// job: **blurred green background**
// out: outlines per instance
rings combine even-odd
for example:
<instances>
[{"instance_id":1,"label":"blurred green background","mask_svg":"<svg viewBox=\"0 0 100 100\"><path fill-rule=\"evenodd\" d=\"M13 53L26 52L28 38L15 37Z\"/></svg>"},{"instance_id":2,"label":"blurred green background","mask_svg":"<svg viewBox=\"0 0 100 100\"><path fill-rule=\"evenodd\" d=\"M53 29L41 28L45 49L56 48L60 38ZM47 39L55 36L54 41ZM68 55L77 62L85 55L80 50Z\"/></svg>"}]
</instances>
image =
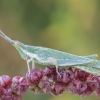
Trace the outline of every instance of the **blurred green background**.
<instances>
[{"instance_id":1,"label":"blurred green background","mask_svg":"<svg viewBox=\"0 0 100 100\"><path fill-rule=\"evenodd\" d=\"M19 40L25 44L47 47L67 52L77 55L88 55L98 53L96 54L100 55L100 44L99 46L100 40L100 0L0 0L0 29L10 37L15 40ZM3 39L1 37L0 40L0 75L2 75L6 74L12 77L17 75L24 76L27 71L27 67L26 63L20 56L14 47L13 47ZM50 94L44 95L36 95L33 93L29 91L29 92L25 93L23 97L23 100L71 100L79 100L82 98L74 94L73 96L70 92L70 91L67 92L62 95L55 97ZM89 96L82 99L85 100L95 100L93 99L99 100L100 98L96 96L96 94L91 95L93 96ZM35 65L38 67L45 68L45 65L44 67L40 65Z\"/></svg>"}]
</instances>

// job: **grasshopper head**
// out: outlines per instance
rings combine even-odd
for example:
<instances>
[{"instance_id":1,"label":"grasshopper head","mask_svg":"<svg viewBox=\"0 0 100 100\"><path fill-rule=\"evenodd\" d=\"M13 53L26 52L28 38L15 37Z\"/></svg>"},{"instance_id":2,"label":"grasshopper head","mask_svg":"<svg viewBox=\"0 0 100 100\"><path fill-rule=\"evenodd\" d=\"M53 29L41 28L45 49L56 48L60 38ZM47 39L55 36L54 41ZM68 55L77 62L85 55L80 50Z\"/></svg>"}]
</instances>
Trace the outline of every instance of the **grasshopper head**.
<instances>
[{"instance_id":1,"label":"grasshopper head","mask_svg":"<svg viewBox=\"0 0 100 100\"><path fill-rule=\"evenodd\" d=\"M13 46L18 50L20 46L19 43L19 41L15 41L15 39L12 43Z\"/></svg>"},{"instance_id":2,"label":"grasshopper head","mask_svg":"<svg viewBox=\"0 0 100 100\"><path fill-rule=\"evenodd\" d=\"M26 51L24 47L25 47L24 44L18 41L13 40L13 41L12 45L16 48L22 58L25 60L27 59Z\"/></svg>"}]
</instances>

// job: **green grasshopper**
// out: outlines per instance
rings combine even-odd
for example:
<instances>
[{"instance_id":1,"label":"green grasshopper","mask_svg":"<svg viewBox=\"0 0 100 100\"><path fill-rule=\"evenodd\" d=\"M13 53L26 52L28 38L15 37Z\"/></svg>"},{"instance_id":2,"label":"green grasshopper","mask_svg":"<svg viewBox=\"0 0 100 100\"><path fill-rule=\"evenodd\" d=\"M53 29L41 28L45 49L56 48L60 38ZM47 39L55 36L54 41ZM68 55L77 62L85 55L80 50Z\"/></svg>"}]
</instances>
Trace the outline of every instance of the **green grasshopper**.
<instances>
[{"instance_id":1,"label":"green grasshopper","mask_svg":"<svg viewBox=\"0 0 100 100\"><path fill-rule=\"evenodd\" d=\"M34 46L26 45L16 40L12 40L7 36L0 30L0 36L5 39L5 40L11 44L16 48L23 59L26 60L28 68L28 71L30 71L30 68L29 63L32 62L32 68L36 67L35 66L35 62L42 65L49 65L47 66L51 65L50 66L52 65L56 67L56 71L59 75L58 68L58 66L74 67L76 66L76 69L78 65L79 67L77 68L82 69L84 69L80 66L85 66L85 68L88 67L92 67L96 65L97 59L96 61L97 55L97 54L86 56L79 56L75 55L60 51L49 48L47 48L39 46Z\"/></svg>"}]
</instances>

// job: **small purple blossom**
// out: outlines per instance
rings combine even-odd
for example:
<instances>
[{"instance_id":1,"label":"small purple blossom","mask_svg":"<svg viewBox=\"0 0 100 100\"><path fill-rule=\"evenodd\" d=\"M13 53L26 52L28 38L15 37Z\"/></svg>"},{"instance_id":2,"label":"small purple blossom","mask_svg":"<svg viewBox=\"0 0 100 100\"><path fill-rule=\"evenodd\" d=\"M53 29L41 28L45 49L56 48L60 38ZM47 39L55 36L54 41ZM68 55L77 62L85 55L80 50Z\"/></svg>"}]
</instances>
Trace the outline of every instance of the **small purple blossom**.
<instances>
[{"instance_id":1,"label":"small purple blossom","mask_svg":"<svg viewBox=\"0 0 100 100\"><path fill-rule=\"evenodd\" d=\"M6 75L2 75L4 76L0 76L0 99L3 100L22 100L22 95L19 95L13 92L12 85L12 78Z\"/></svg>"},{"instance_id":2,"label":"small purple blossom","mask_svg":"<svg viewBox=\"0 0 100 100\"><path fill-rule=\"evenodd\" d=\"M71 89L69 90L71 90L73 94L77 94L83 97L89 95L91 95L95 90L99 96L100 94L100 87L99 89L100 83L100 77L96 76L93 76L93 75L86 72L78 69L74 69L70 68L66 70L64 68L60 69L58 69L59 73L61 76L61 77L57 74L56 69L55 67L47 67L43 70L36 69L36 68L31 70L29 74L29 71L26 75L26 78L29 85L31 91L35 92L37 94L46 93L44 94L48 93L52 93L53 95L57 95L61 94L69 88Z\"/></svg>"},{"instance_id":3,"label":"small purple blossom","mask_svg":"<svg viewBox=\"0 0 100 100\"><path fill-rule=\"evenodd\" d=\"M24 77L16 76L12 79L12 88L13 92L19 95L20 95L27 91L29 86L25 78Z\"/></svg>"},{"instance_id":4,"label":"small purple blossom","mask_svg":"<svg viewBox=\"0 0 100 100\"><path fill-rule=\"evenodd\" d=\"M94 91L97 90L100 86L100 85L98 77L93 77L89 79L88 81L89 87L92 88L90 89Z\"/></svg>"},{"instance_id":5,"label":"small purple blossom","mask_svg":"<svg viewBox=\"0 0 100 100\"><path fill-rule=\"evenodd\" d=\"M81 96L84 97L92 94L93 92L93 91L87 82L87 89L84 91L83 92Z\"/></svg>"},{"instance_id":6,"label":"small purple blossom","mask_svg":"<svg viewBox=\"0 0 100 100\"><path fill-rule=\"evenodd\" d=\"M75 81L71 82L70 86L69 86L73 94L76 94L81 95L87 88L87 84L82 82L78 80L73 80Z\"/></svg>"},{"instance_id":7,"label":"small purple blossom","mask_svg":"<svg viewBox=\"0 0 100 100\"><path fill-rule=\"evenodd\" d=\"M39 70L35 68L29 72L27 72L26 77L27 80L29 84L35 84L39 83L39 82L43 75L43 71L41 70Z\"/></svg>"},{"instance_id":8,"label":"small purple blossom","mask_svg":"<svg viewBox=\"0 0 100 100\"><path fill-rule=\"evenodd\" d=\"M43 70L37 69L35 68L31 70L32 71L26 73L26 77L25 78L20 76L16 76L12 78L6 75L4 75L0 76L0 99L3 100L22 100L22 95L29 89L36 94L45 94L50 93L56 96L61 94L69 89L71 90L73 94L76 94L83 97L86 96L90 95L94 92L96 92L97 95L100 96L100 76L95 76L84 71L77 69L68 68L66 71L64 68L60 69L58 69L60 76L58 75L56 71L56 67L52 66L51 67L47 67Z\"/></svg>"},{"instance_id":9,"label":"small purple blossom","mask_svg":"<svg viewBox=\"0 0 100 100\"><path fill-rule=\"evenodd\" d=\"M10 77L6 75L2 75L1 77L0 75L0 85L4 87L6 86L10 86L12 84L12 80L11 77Z\"/></svg>"},{"instance_id":10,"label":"small purple blossom","mask_svg":"<svg viewBox=\"0 0 100 100\"><path fill-rule=\"evenodd\" d=\"M75 74L75 79L78 80L82 81L83 82L87 81L87 77L88 78L90 74L84 71L77 69L76 68L74 72Z\"/></svg>"},{"instance_id":11,"label":"small purple blossom","mask_svg":"<svg viewBox=\"0 0 100 100\"><path fill-rule=\"evenodd\" d=\"M13 93L11 88L8 88L4 89L3 87L2 91L2 95L1 93L0 96L1 100L22 100L22 96L20 95L16 95L18 94Z\"/></svg>"},{"instance_id":12,"label":"small purple blossom","mask_svg":"<svg viewBox=\"0 0 100 100\"><path fill-rule=\"evenodd\" d=\"M61 76L61 78L58 74L57 77L57 81L65 83L68 83L74 79L74 73L72 69L71 68L67 69L69 70L61 69L59 72Z\"/></svg>"},{"instance_id":13,"label":"small purple blossom","mask_svg":"<svg viewBox=\"0 0 100 100\"><path fill-rule=\"evenodd\" d=\"M53 65L52 67L46 67L45 70L42 71L44 72L43 75L49 78L50 79L56 80L57 78L57 74L56 69ZM59 70L59 69L58 68L58 70Z\"/></svg>"},{"instance_id":14,"label":"small purple blossom","mask_svg":"<svg viewBox=\"0 0 100 100\"><path fill-rule=\"evenodd\" d=\"M42 81L37 85L43 90L44 93L50 93L51 91L51 86L50 82L44 80L40 80Z\"/></svg>"},{"instance_id":15,"label":"small purple blossom","mask_svg":"<svg viewBox=\"0 0 100 100\"><path fill-rule=\"evenodd\" d=\"M67 91L67 84L62 83L58 82L57 82L54 84L53 85L51 93L56 96L63 93L66 89Z\"/></svg>"},{"instance_id":16,"label":"small purple blossom","mask_svg":"<svg viewBox=\"0 0 100 100\"><path fill-rule=\"evenodd\" d=\"M35 93L36 94L43 94L44 93L42 89L37 85L30 85L30 87L29 87L31 91Z\"/></svg>"}]
</instances>

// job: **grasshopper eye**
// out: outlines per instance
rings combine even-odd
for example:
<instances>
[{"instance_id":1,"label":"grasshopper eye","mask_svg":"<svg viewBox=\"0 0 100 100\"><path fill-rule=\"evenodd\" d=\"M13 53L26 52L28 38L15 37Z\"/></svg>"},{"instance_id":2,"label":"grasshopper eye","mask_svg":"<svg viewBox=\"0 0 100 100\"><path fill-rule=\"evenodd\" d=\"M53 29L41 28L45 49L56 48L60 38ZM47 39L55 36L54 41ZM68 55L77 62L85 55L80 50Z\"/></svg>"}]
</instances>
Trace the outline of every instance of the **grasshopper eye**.
<instances>
[{"instance_id":1,"label":"grasshopper eye","mask_svg":"<svg viewBox=\"0 0 100 100\"><path fill-rule=\"evenodd\" d=\"M16 46L14 47L19 48L19 44L16 40L15 45Z\"/></svg>"}]
</instances>

